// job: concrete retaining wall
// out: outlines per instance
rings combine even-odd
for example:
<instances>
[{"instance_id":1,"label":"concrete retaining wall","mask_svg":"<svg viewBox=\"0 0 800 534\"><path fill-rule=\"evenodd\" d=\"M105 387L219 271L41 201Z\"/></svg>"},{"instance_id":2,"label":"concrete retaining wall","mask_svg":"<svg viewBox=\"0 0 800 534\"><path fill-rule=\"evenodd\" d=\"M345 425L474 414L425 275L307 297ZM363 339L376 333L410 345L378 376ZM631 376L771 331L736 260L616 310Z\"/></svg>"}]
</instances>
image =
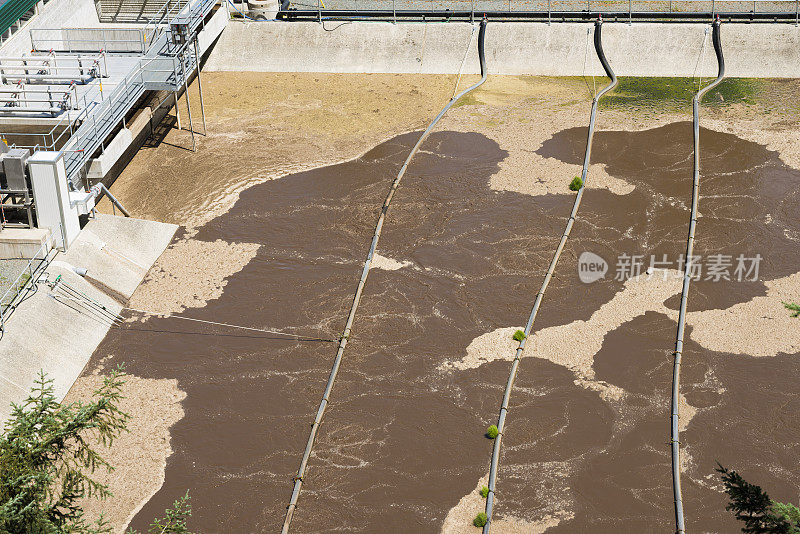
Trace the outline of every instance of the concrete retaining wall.
<instances>
[{"instance_id":1,"label":"concrete retaining wall","mask_svg":"<svg viewBox=\"0 0 800 534\"><path fill-rule=\"evenodd\" d=\"M471 25L464 23L352 23L326 22L325 26L312 22L230 22L206 63L206 70L228 71L394 73L457 73L471 34ZM586 74L602 75L602 69L594 54L591 32L592 24L490 23L487 29L486 50L490 72L497 74L567 76L583 75L586 60ZM709 25L687 24L606 23L603 28L604 49L616 73L623 76L692 76L699 61L704 40L707 46L699 72L706 77L717 73ZM744 77L800 77L800 29L791 24L722 24L722 38L728 75ZM465 69L467 73L478 73L477 35L475 31Z\"/></svg>"}]
</instances>

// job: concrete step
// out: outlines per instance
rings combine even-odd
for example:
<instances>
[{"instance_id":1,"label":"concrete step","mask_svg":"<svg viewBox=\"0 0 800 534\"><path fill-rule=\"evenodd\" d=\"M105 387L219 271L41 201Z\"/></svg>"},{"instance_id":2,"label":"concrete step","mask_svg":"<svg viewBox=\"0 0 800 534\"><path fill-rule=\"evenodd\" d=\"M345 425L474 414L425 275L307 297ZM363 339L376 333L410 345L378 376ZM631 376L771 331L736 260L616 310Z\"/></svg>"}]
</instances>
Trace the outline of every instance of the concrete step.
<instances>
[{"instance_id":1,"label":"concrete step","mask_svg":"<svg viewBox=\"0 0 800 534\"><path fill-rule=\"evenodd\" d=\"M52 248L53 242L51 232L49 228L34 228L30 229L12 228L4 228L0 233L0 259L10 259L14 258L29 259L42 252L42 246L45 254Z\"/></svg>"}]
</instances>

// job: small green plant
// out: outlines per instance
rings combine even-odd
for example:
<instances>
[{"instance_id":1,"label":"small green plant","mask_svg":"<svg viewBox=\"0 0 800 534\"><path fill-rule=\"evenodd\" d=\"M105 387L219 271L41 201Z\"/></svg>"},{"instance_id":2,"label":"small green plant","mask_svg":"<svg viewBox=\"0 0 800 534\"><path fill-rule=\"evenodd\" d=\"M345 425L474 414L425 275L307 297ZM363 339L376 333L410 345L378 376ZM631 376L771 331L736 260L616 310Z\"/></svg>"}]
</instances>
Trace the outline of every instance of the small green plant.
<instances>
[{"instance_id":1,"label":"small green plant","mask_svg":"<svg viewBox=\"0 0 800 534\"><path fill-rule=\"evenodd\" d=\"M481 527L485 526L488 521L488 517L486 513L482 512L478 514L477 515L473 521L473 525L477 527Z\"/></svg>"},{"instance_id":2,"label":"small green plant","mask_svg":"<svg viewBox=\"0 0 800 534\"><path fill-rule=\"evenodd\" d=\"M521 342L522 340L526 338L525 333L521 330L516 330L512 337L515 341Z\"/></svg>"},{"instance_id":3,"label":"small green plant","mask_svg":"<svg viewBox=\"0 0 800 534\"><path fill-rule=\"evenodd\" d=\"M496 425L492 425L487 428L486 436L491 439L494 439L500 434Z\"/></svg>"},{"instance_id":4,"label":"small green plant","mask_svg":"<svg viewBox=\"0 0 800 534\"><path fill-rule=\"evenodd\" d=\"M800 305L799 305L795 303L791 303L783 302L784 307L792 312L791 316L797 318L795 317L800 317Z\"/></svg>"},{"instance_id":5,"label":"small green plant","mask_svg":"<svg viewBox=\"0 0 800 534\"><path fill-rule=\"evenodd\" d=\"M569 185L569 189L572 191L576 191L580 190L583 186L583 181L580 176L575 176L572 180Z\"/></svg>"},{"instance_id":6,"label":"small green plant","mask_svg":"<svg viewBox=\"0 0 800 534\"><path fill-rule=\"evenodd\" d=\"M489 489L487 486L483 486L480 491L480 495L485 499L487 498L489 493Z\"/></svg>"},{"instance_id":7,"label":"small green plant","mask_svg":"<svg viewBox=\"0 0 800 534\"><path fill-rule=\"evenodd\" d=\"M185 495L173 503L173 507L165 510L165 514L163 518L158 518L153 521L146 532L148 534L191 534L186 524L192 513L190 498L188 491ZM125 534L141 534L137 530L129 529Z\"/></svg>"}]
</instances>

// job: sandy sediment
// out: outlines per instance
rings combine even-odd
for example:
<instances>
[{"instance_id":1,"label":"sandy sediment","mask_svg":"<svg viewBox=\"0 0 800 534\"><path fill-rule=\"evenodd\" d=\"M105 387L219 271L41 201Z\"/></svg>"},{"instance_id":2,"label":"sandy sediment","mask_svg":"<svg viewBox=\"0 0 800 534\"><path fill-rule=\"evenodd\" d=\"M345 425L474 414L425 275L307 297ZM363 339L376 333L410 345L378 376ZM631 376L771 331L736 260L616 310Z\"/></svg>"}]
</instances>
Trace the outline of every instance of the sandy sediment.
<instances>
[{"instance_id":1,"label":"sandy sediment","mask_svg":"<svg viewBox=\"0 0 800 534\"><path fill-rule=\"evenodd\" d=\"M576 375L576 384L599 392L604 399L617 400L625 393L619 387L595 380L593 366L594 357L601 348L606 335L623 324L649 311L671 314L663 302L680 291L681 281L676 270L657 270L651 275L644 274L628 279L621 290L608 302L603 305L586 321L578 321L537 331L527 343L526 355L546 359L570 369ZM500 328L474 339L467 348L467 355L458 361L445 362L439 369L445 370L476 368L485 363L500 359L513 360L517 344L511 337L516 328Z\"/></svg>"},{"instance_id":2,"label":"sandy sediment","mask_svg":"<svg viewBox=\"0 0 800 534\"><path fill-rule=\"evenodd\" d=\"M460 499L457 505L450 509L439 534L473 534L479 531L471 524L477 514L485 511L485 500L480 494L480 489L488 484L488 472L478 482L474 490ZM566 510L557 510L539 519L533 521L511 516L494 516L492 523L492 531L501 534L542 534L548 529L557 525L562 521L571 519L574 515ZM495 506L500 501L495 497Z\"/></svg>"},{"instance_id":3,"label":"sandy sediment","mask_svg":"<svg viewBox=\"0 0 800 534\"><path fill-rule=\"evenodd\" d=\"M161 127L163 141L141 149L112 187L113 192L134 216L179 224L191 229L227 212L243 190L250 186L291 173L356 158L384 140L402 132L424 127L447 101L452 93L455 76L374 74L349 75L316 73L211 72L202 76L208 134L195 136L197 151L192 153L190 132L175 128L174 109ZM195 83L190 86L190 98L194 105L199 101L198 87ZM99 209L111 212L110 204L102 202ZM180 105L185 118L186 102L181 98Z\"/></svg>"},{"instance_id":4,"label":"sandy sediment","mask_svg":"<svg viewBox=\"0 0 800 534\"><path fill-rule=\"evenodd\" d=\"M190 239L183 239L173 243L161 256L150 270L145 279L130 300L129 307L159 313L178 313L188 308L202 307L210 300L220 297L226 284L226 278L238 272L256 255L259 245L248 243L230 243L220 240L209 242Z\"/></svg>"},{"instance_id":5,"label":"sandy sediment","mask_svg":"<svg viewBox=\"0 0 800 534\"><path fill-rule=\"evenodd\" d=\"M246 187L296 172L351 159L398 133L424 127L452 94L455 76L421 75L351 75L308 73L206 73L203 81L208 134L196 137L198 152L187 150L191 143L189 132L172 128L169 119L164 123L165 137L158 146L141 150L113 185L112 191L135 216L179 224L193 229L227 211ZM551 78L516 76L491 76L482 87L459 102L440 123L438 130L478 131L496 140L510 154L491 181L491 188L537 195L568 192L568 182L581 171L579 165L563 163L534 154L545 140L564 128L587 127L592 92L580 78ZM721 107L704 107L701 118L703 127L734 134L777 151L782 161L800 170L800 130L786 127L787 121L797 120L785 113L763 113L762 107L734 104ZM642 130L692 118L688 99L684 111L656 111L635 105L628 107L602 105L597 122L598 130ZM601 165L591 165L586 187L607 189L618 195L632 191L633 185L608 175ZM194 103L198 101L197 85L190 86ZM465 76L461 86L473 82L473 77ZM110 211L110 204L102 202L99 209Z\"/></svg>"},{"instance_id":6,"label":"sandy sediment","mask_svg":"<svg viewBox=\"0 0 800 534\"><path fill-rule=\"evenodd\" d=\"M686 398L683 394L680 394L679 401L679 430L682 432L688 428L689 424L698 412L699 409L689 404Z\"/></svg>"},{"instance_id":7,"label":"sandy sediment","mask_svg":"<svg viewBox=\"0 0 800 534\"><path fill-rule=\"evenodd\" d=\"M783 305L782 301L796 301L800 295L800 272L786 277L764 282L767 288L766 296L756 297L747 302L736 304L726 309L718 309L687 313L687 321L692 327L691 338L706 348L716 351L760 357L775 356L780 353L792 354L800 352L800 331L797 327L797 321Z\"/></svg>"},{"instance_id":8,"label":"sandy sediment","mask_svg":"<svg viewBox=\"0 0 800 534\"><path fill-rule=\"evenodd\" d=\"M379 254L375 253L372 260L371 267L372 268L394 271L406 267L412 266L414 262L408 261L399 261L395 259L383 256Z\"/></svg>"},{"instance_id":9,"label":"sandy sediment","mask_svg":"<svg viewBox=\"0 0 800 534\"><path fill-rule=\"evenodd\" d=\"M127 375L123 389L124 398L120 403L120 409L131 415L128 425L129 432L124 433L117 438L111 447L96 446L97 450L115 469L110 472L99 470L93 476L100 482L108 485L113 496L103 501L96 499L85 499L81 504L89 521L93 521L102 514L112 527L115 533L123 533L134 516L163 485L167 458L173 453L170 444L170 427L182 418L184 413L181 404L186 395L178 387L176 380L164 379L148 379ZM65 399L65 403L90 400L93 392L102 385L103 376L98 373L78 378Z\"/></svg>"},{"instance_id":10,"label":"sandy sediment","mask_svg":"<svg viewBox=\"0 0 800 534\"><path fill-rule=\"evenodd\" d=\"M490 178L489 187L494 190L511 191L529 195L570 194L569 184L573 177L581 175L581 166L541 156L535 152L555 133L566 128L586 126L590 104L586 94L570 86L523 81L516 77L502 77L486 83L489 88L479 90L474 97L478 105L463 106L441 121L439 129L483 133L497 142L510 155L500 163L500 170ZM626 181L610 176L603 165L596 164L590 166L586 184L587 188L606 189L619 196L633 192L634 186ZM503 105L503 114L491 108Z\"/></svg>"}]
</instances>

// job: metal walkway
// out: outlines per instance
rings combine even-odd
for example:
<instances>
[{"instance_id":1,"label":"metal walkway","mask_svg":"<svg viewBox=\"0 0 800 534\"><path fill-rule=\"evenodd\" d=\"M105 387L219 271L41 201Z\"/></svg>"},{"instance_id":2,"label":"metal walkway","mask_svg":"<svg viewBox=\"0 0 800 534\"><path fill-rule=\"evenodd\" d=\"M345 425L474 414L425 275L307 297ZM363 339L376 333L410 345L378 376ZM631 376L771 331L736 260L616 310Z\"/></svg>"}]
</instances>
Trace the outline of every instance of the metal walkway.
<instances>
[{"instance_id":1,"label":"metal walkway","mask_svg":"<svg viewBox=\"0 0 800 534\"><path fill-rule=\"evenodd\" d=\"M151 22L154 27L153 40L146 53L138 58L138 64L122 79L114 90L100 101L94 101L84 107L75 119L69 121L70 138L61 150L64 155L65 166L68 180L75 189L82 189L85 185L83 181L84 170L89 160L114 130L123 123L126 115L146 91L165 90L176 91L185 86L198 64L196 39L206 17L216 4L216 0L196 0L177 10L178 3L166 3L157 20ZM73 124L80 125L73 129Z\"/></svg>"}]
</instances>

